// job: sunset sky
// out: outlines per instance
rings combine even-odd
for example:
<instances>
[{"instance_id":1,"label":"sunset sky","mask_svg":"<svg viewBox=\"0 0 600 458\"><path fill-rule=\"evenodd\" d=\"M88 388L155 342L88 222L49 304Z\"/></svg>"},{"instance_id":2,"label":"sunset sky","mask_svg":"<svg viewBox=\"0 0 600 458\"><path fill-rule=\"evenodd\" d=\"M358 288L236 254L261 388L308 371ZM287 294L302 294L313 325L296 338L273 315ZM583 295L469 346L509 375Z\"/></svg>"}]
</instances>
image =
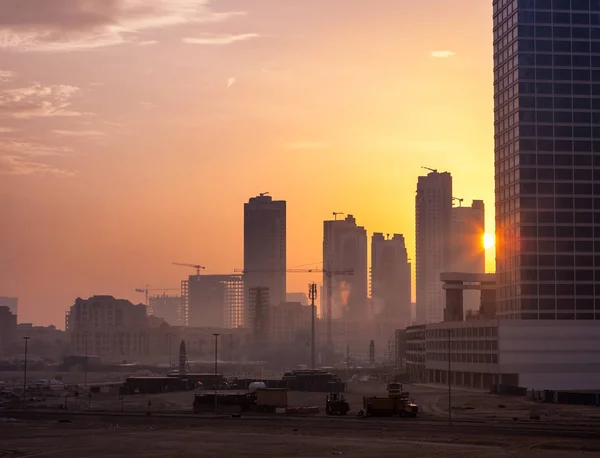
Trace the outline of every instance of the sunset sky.
<instances>
[{"instance_id":1,"label":"sunset sky","mask_svg":"<svg viewBox=\"0 0 600 458\"><path fill-rule=\"evenodd\" d=\"M369 232L405 233L411 258L415 256L414 197L422 165L453 173L455 197L485 200L487 232L493 233L493 113L491 0L84 0L0 0L0 295L20 297L20 321L64 327L64 313L77 297L103 293L143 302L143 295L134 292L148 283L154 287L176 287L193 270L171 265L175 262L205 264L207 273L227 273L242 266L243 204L250 197L266 191L288 202L288 267L321 262L322 220L331 218L333 211L352 213ZM289 274L288 291L305 291L310 280L320 281L319 275ZM487 269L494 270L493 250L488 250Z\"/></svg>"}]
</instances>

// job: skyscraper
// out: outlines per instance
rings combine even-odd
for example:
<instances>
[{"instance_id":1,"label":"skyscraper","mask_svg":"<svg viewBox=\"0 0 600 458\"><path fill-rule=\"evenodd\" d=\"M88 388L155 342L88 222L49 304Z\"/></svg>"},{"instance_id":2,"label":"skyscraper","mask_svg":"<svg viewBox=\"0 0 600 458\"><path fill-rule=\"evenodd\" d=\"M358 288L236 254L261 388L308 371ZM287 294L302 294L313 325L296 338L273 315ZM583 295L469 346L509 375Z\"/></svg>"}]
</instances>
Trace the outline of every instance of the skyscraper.
<instances>
[{"instance_id":1,"label":"skyscraper","mask_svg":"<svg viewBox=\"0 0 600 458\"><path fill-rule=\"evenodd\" d=\"M254 288L269 288L269 306L275 306L286 302L286 201L275 201L268 195L262 194L251 199L244 206L244 278L247 309L249 308L249 289ZM246 313L247 318L251 315Z\"/></svg>"},{"instance_id":2,"label":"skyscraper","mask_svg":"<svg viewBox=\"0 0 600 458\"><path fill-rule=\"evenodd\" d=\"M411 307L411 267L407 253L404 236L400 234L394 234L392 238L386 237L381 233L374 233L372 237L371 250L371 293L373 306L376 317L393 324L395 328L404 328L412 324Z\"/></svg>"},{"instance_id":3,"label":"skyscraper","mask_svg":"<svg viewBox=\"0 0 600 458\"><path fill-rule=\"evenodd\" d=\"M522 1L494 0L495 154L497 297L497 314L504 319L600 319L600 290L597 285L600 280L600 256L593 255L600 250L600 4L597 0L534 0Z\"/></svg>"},{"instance_id":4,"label":"skyscraper","mask_svg":"<svg viewBox=\"0 0 600 458\"><path fill-rule=\"evenodd\" d=\"M448 270L450 254L450 237L452 214L452 176L446 172L440 173L433 171L426 176L418 177L416 200L416 285L417 323L433 323L443 321L445 301L440 274Z\"/></svg>"},{"instance_id":5,"label":"skyscraper","mask_svg":"<svg viewBox=\"0 0 600 458\"><path fill-rule=\"evenodd\" d=\"M454 272L471 273L485 273L485 251L483 243L483 239L485 231L485 215L484 202L480 200L474 200L471 206L460 206L452 208L451 245L451 258L449 270Z\"/></svg>"},{"instance_id":6,"label":"skyscraper","mask_svg":"<svg viewBox=\"0 0 600 458\"><path fill-rule=\"evenodd\" d=\"M485 273L485 251L483 241L485 230L485 217L484 202L480 200L474 200L471 207L461 205L452 209L451 244L449 271L464 273ZM463 295L464 312L470 311L474 312L480 309L480 290L464 290Z\"/></svg>"},{"instance_id":7,"label":"skyscraper","mask_svg":"<svg viewBox=\"0 0 600 458\"><path fill-rule=\"evenodd\" d=\"M354 275L337 275L332 277L332 318L339 318L343 317L353 321L366 319L368 282L367 269L367 239L365 227L357 226L355 218L349 214L344 220L324 221L323 258L324 268L335 270L343 270L354 269ZM323 280L325 292L327 291L327 277L324 273Z\"/></svg>"}]
</instances>

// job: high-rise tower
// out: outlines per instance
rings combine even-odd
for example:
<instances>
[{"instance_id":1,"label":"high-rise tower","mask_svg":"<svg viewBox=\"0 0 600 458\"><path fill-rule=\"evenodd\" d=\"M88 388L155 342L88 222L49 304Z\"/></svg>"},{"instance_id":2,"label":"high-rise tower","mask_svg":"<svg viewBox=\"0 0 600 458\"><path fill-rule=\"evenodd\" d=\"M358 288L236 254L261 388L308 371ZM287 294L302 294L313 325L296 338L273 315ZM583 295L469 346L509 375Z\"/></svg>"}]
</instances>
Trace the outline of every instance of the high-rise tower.
<instances>
[{"instance_id":1,"label":"high-rise tower","mask_svg":"<svg viewBox=\"0 0 600 458\"><path fill-rule=\"evenodd\" d=\"M269 196L262 194L251 199L244 206L244 274L246 309L245 318L251 317L249 306L250 288L268 288L269 294L269 306L276 306L286 302L286 201L275 201Z\"/></svg>"},{"instance_id":2,"label":"high-rise tower","mask_svg":"<svg viewBox=\"0 0 600 458\"><path fill-rule=\"evenodd\" d=\"M497 311L500 319L600 319L600 257L593 255L600 250L600 4L597 0L494 0L495 154Z\"/></svg>"},{"instance_id":3,"label":"high-rise tower","mask_svg":"<svg viewBox=\"0 0 600 458\"><path fill-rule=\"evenodd\" d=\"M419 177L417 186L416 203L416 285L417 323L433 323L443 321L445 303L445 299L440 278L440 274L447 271L450 254L450 236L452 216L452 176L446 172L440 173L433 171L426 176Z\"/></svg>"}]
</instances>

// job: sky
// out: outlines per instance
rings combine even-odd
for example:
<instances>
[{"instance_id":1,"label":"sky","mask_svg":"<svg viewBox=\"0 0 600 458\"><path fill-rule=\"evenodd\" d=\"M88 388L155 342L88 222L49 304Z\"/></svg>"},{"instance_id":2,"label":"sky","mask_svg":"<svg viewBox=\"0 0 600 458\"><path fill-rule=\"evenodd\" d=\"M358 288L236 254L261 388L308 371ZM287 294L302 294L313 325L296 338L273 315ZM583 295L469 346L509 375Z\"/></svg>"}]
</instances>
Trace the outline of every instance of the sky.
<instances>
[{"instance_id":1,"label":"sky","mask_svg":"<svg viewBox=\"0 0 600 458\"><path fill-rule=\"evenodd\" d=\"M470 0L123 0L0 0L0 295L20 297L19 321L63 327L65 313L76 298L105 293L139 302L144 300L136 287L175 288L194 270L172 265L173 261L206 265L206 273L228 273L243 266L243 203L263 191L287 202L288 267L318 264L322 259L322 222L335 211L353 215L369 232L404 233L411 259L415 250L414 206L417 177L426 173L423 166L453 173L455 197L486 201L486 232L494 233L492 1ZM309 281L321 281L320 275L288 274L288 291L306 291ZM494 271L493 249L487 252L487 270Z\"/></svg>"}]
</instances>

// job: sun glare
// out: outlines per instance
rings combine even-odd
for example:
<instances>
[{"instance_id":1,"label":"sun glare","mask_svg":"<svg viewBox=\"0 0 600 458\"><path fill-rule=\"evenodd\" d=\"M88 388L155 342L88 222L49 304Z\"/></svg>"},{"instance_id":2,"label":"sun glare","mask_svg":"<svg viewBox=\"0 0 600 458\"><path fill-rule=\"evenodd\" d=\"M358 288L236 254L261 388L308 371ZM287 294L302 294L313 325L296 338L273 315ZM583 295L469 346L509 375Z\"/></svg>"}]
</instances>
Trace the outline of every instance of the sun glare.
<instances>
[{"instance_id":1,"label":"sun glare","mask_svg":"<svg viewBox=\"0 0 600 458\"><path fill-rule=\"evenodd\" d=\"M484 234L483 239L483 244L485 249L491 249L495 244L495 239L494 235L490 234Z\"/></svg>"}]
</instances>

